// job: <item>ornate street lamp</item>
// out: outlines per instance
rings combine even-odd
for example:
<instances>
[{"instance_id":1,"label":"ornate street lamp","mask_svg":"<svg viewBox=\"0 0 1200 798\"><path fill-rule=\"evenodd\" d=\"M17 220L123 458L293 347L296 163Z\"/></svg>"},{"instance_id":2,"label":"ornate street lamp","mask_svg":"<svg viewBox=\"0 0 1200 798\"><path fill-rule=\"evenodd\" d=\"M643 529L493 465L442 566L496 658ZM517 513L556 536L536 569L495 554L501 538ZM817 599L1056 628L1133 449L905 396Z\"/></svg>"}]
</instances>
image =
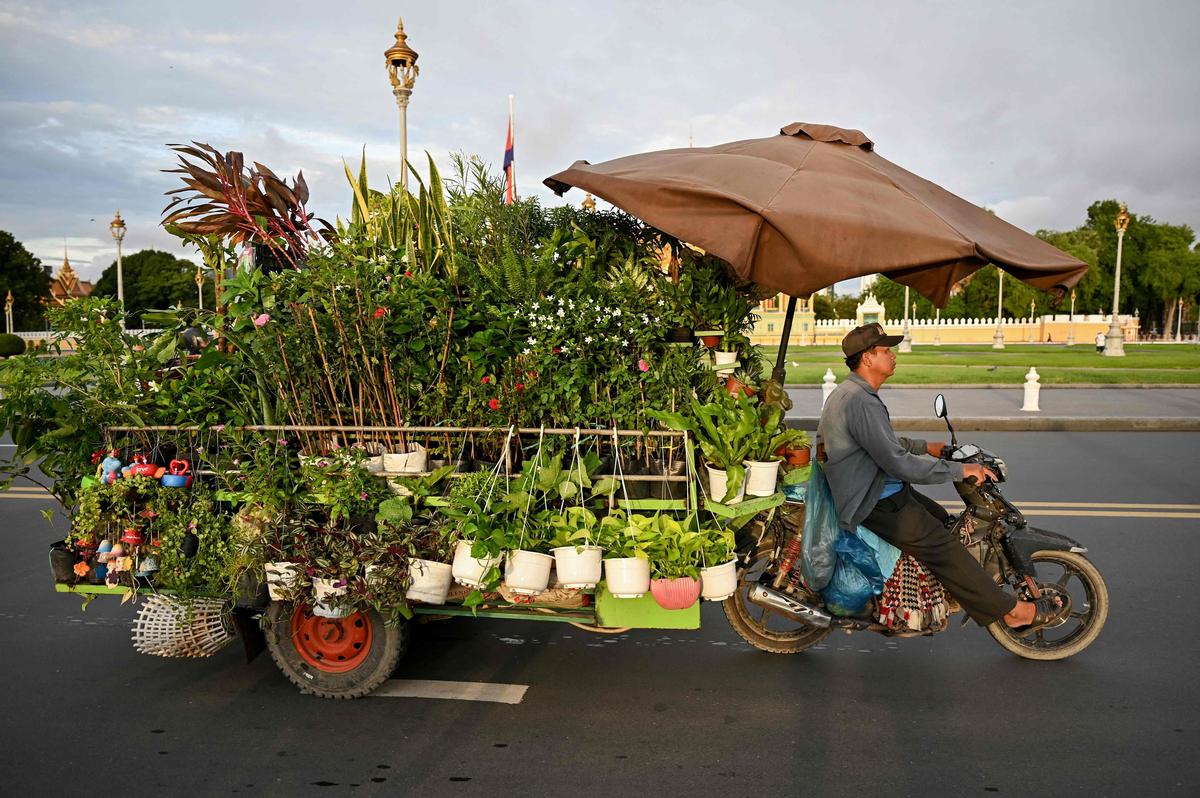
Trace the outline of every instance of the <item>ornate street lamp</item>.
<instances>
[{"instance_id":1,"label":"ornate street lamp","mask_svg":"<svg viewBox=\"0 0 1200 798\"><path fill-rule=\"evenodd\" d=\"M1181 295L1178 300L1177 313L1177 327L1175 337L1175 342L1181 342L1181 330L1183 311L1183 300ZM11 291L9 295L11 302Z\"/></svg>"},{"instance_id":2,"label":"ornate street lamp","mask_svg":"<svg viewBox=\"0 0 1200 798\"><path fill-rule=\"evenodd\" d=\"M194 276L194 280L198 291L198 309L203 311L203 285L204 279L201 266L198 265Z\"/></svg>"},{"instance_id":3,"label":"ornate street lamp","mask_svg":"<svg viewBox=\"0 0 1200 798\"><path fill-rule=\"evenodd\" d=\"M13 322L12 309L15 301L11 290L8 290L5 302L5 313L6 331L9 335L13 333Z\"/></svg>"},{"instance_id":4,"label":"ornate street lamp","mask_svg":"<svg viewBox=\"0 0 1200 798\"><path fill-rule=\"evenodd\" d=\"M418 55L407 43L401 17L395 35L395 43L385 51L387 70L399 111L400 127L401 185L407 193L407 129L406 114L409 101L415 81L419 73L416 63Z\"/></svg>"},{"instance_id":5,"label":"ornate street lamp","mask_svg":"<svg viewBox=\"0 0 1200 798\"><path fill-rule=\"evenodd\" d=\"M1005 348L1002 323L1003 313L1002 305L1003 301L1003 280L1004 272L997 267L999 282L998 299L997 318L996 316L997 326L996 331L994 335L992 348L997 350Z\"/></svg>"},{"instance_id":6,"label":"ornate street lamp","mask_svg":"<svg viewBox=\"0 0 1200 798\"><path fill-rule=\"evenodd\" d=\"M1032 298L1030 304L1029 329L1029 342L1033 343L1036 341L1035 334L1034 315L1035 311L1035 303Z\"/></svg>"},{"instance_id":7,"label":"ornate street lamp","mask_svg":"<svg viewBox=\"0 0 1200 798\"><path fill-rule=\"evenodd\" d=\"M1071 306L1069 320L1068 332L1066 344L1069 347L1074 345L1073 326L1073 319L1075 311L1076 291L1073 289L1070 296L1071 300Z\"/></svg>"},{"instance_id":8,"label":"ornate street lamp","mask_svg":"<svg viewBox=\"0 0 1200 798\"><path fill-rule=\"evenodd\" d=\"M582 208L590 212L594 212L596 208L596 202L592 195L588 192L581 204Z\"/></svg>"},{"instance_id":9,"label":"ornate street lamp","mask_svg":"<svg viewBox=\"0 0 1200 798\"><path fill-rule=\"evenodd\" d=\"M123 285L122 250L122 242L126 232L126 226L121 217L118 209L110 225L110 231L116 243L117 261L117 295L120 315L119 322L121 329L125 329L125 309Z\"/></svg>"},{"instance_id":10,"label":"ornate street lamp","mask_svg":"<svg viewBox=\"0 0 1200 798\"><path fill-rule=\"evenodd\" d=\"M904 312L905 312L903 328L903 338L898 347L898 351L902 353L911 352L911 340L909 328L909 310L910 290L908 286L905 286Z\"/></svg>"},{"instance_id":11,"label":"ornate street lamp","mask_svg":"<svg viewBox=\"0 0 1200 798\"><path fill-rule=\"evenodd\" d=\"M1123 244L1123 238L1130 221L1130 217L1125 203L1121 203L1119 212L1114 221L1114 226L1117 232L1117 253L1114 280L1114 290L1112 312L1110 326L1107 334L1103 355L1111 357L1123 357L1125 353L1123 347L1123 333L1119 323L1118 314L1120 279Z\"/></svg>"}]
</instances>

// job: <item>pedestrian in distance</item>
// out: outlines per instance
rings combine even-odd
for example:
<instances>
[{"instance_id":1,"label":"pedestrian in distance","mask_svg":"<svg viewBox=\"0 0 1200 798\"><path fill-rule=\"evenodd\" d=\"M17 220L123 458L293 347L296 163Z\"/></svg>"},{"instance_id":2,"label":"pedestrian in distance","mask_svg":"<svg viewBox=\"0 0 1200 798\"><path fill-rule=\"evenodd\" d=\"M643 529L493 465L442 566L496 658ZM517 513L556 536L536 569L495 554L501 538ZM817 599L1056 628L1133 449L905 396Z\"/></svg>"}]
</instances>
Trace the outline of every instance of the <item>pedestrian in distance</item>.
<instances>
[{"instance_id":1,"label":"pedestrian in distance","mask_svg":"<svg viewBox=\"0 0 1200 798\"><path fill-rule=\"evenodd\" d=\"M818 431L827 456L825 470L841 529L853 532L860 524L920 561L937 577L973 620L984 626L1002 619L1007 626L1035 630L1056 621L1062 603L1047 596L1034 602L1020 601L1002 589L948 528L948 512L935 501L915 491L911 484L936 484L973 478L980 481L997 478L995 474L980 464L958 462L942 458L945 443L897 437L878 390L896 370L896 356L892 349L903 337L887 335L878 322L854 328L841 342L850 376L831 393L822 410Z\"/></svg>"},{"instance_id":2,"label":"pedestrian in distance","mask_svg":"<svg viewBox=\"0 0 1200 798\"><path fill-rule=\"evenodd\" d=\"M1100 330L1095 337L1096 353L1103 353L1106 345L1106 336L1104 332Z\"/></svg>"}]
</instances>

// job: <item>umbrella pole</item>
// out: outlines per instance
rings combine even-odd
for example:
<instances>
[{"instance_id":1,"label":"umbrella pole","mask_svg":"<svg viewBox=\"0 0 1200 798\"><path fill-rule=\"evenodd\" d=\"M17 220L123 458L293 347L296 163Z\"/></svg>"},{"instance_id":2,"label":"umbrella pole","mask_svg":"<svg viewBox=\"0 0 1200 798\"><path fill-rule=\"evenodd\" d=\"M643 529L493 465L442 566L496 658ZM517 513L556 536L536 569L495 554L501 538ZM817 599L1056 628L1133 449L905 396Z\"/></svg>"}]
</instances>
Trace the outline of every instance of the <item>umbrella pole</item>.
<instances>
[{"instance_id":1,"label":"umbrella pole","mask_svg":"<svg viewBox=\"0 0 1200 798\"><path fill-rule=\"evenodd\" d=\"M787 307L776 364L772 372L772 379L781 385L784 385L786 356L796 305L796 297L790 295Z\"/></svg>"}]
</instances>

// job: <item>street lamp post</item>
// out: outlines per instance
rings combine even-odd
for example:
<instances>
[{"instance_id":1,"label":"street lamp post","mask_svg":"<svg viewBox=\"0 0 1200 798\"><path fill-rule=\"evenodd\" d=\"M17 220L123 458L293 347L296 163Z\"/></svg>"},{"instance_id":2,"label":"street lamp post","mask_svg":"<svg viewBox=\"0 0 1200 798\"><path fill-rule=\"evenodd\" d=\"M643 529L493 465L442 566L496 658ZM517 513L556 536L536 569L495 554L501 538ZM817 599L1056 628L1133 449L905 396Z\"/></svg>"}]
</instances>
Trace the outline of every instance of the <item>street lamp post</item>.
<instances>
[{"instance_id":1,"label":"street lamp post","mask_svg":"<svg viewBox=\"0 0 1200 798\"><path fill-rule=\"evenodd\" d=\"M1175 342L1181 342L1181 330L1183 310L1183 301L1182 296L1178 298L1177 315L1177 327L1175 337ZM10 294L10 301L11 299L11 292Z\"/></svg>"},{"instance_id":2,"label":"street lamp post","mask_svg":"<svg viewBox=\"0 0 1200 798\"><path fill-rule=\"evenodd\" d=\"M121 329L125 329L125 308L123 284L122 249L122 242L126 232L126 226L121 217L118 209L110 225L110 231L116 243L117 289L117 295L120 315L119 322Z\"/></svg>"},{"instance_id":3,"label":"street lamp post","mask_svg":"<svg viewBox=\"0 0 1200 798\"><path fill-rule=\"evenodd\" d=\"M203 309L203 284L204 280L201 266L198 265L195 274L194 279L198 292L198 309L202 311Z\"/></svg>"},{"instance_id":4,"label":"street lamp post","mask_svg":"<svg viewBox=\"0 0 1200 798\"><path fill-rule=\"evenodd\" d=\"M1030 307L1029 326L1029 342L1032 343L1036 341L1035 332L1034 313L1035 315L1035 302L1031 299Z\"/></svg>"},{"instance_id":5,"label":"street lamp post","mask_svg":"<svg viewBox=\"0 0 1200 798\"><path fill-rule=\"evenodd\" d=\"M1073 319L1075 311L1076 291L1073 289L1070 296L1071 300L1071 304L1067 339L1066 344L1069 347L1074 345L1073 324Z\"/></svg>"},{"instance_id":6,"label":"street lamp post","mask_svg":"<svg viewBox=\"0 0 1200 798\"><path fill-rule=\"evenodd\" d=\"M395 35L395 43L385 51L387 70L399 111L400 128L401 185L407 193L407 129L406 114L409 101L415 81L419 73L416 63L418 55L407 43L401 17Z\"/></svg>"},{"instance_id":7,"label":"street lamp post","mask_svg":"<svg viewBox=\"0 0 1200 798\"><path fill-rule=\"evenodd\" d=\"M992 348L997 350L1005 348L1003 329L1002 325L1003 311L1002 307L1003 299L1003 271L997 268L999 283L997 317L996 316L997 324L996 331L994 335Z\"/></svg>"},{"instance_id":8,"label":"street lamp post","mask_svg":"<svg viewBox=\"0 0 1200 798\"><path fill-rule=\"evenodd\" d=\"M1123 243L1123 238L1130 221L1130 217L1125 203L1121 203L1119 212L1114 221L1114 225L1117 232L1117 253L1115 269L1113 302L1110 326L1106 336L1105 346L1103 354L1110 357L1123 357L1125 353L1123 347L1123 335L1118 316L1119 296Z\"/></svg>"},{"instance_id":9,"label":"street lamp post","mask_svg":"<svg viewBox=\"0 0 1200 798\"><path fill-rule=\"evenodd\" d=\"M6 331L9 335L13 333L13 320L12 309L15 301L11 290L8 290L5 302L5 315Z\"/></svg>"},{"instance_id":10,"label":"street lamp post","mask_svg":"<svg viewBox=\"0 0 1200 798\"><path fill-rule=\"evenodd\" d=\"M902 353L911 352L911 340L909 328L909 306L910 290L908 286L905 286L904 313L905 312L903 328L903 337L897 350Z\"/></svg>"}]
</instances>

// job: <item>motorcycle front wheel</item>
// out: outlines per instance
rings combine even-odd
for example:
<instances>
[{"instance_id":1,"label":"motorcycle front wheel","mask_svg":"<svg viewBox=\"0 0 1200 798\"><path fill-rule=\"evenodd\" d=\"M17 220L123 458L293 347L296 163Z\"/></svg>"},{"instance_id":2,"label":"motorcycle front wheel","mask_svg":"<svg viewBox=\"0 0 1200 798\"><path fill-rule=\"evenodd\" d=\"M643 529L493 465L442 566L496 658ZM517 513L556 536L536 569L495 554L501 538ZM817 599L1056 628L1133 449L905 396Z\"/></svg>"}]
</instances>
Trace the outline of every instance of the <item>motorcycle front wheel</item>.
<instances>
[{"instance_id":1,"label":"motorcycle front wheel","mask_svg":"<svg viewBox=\"0 0 1200 798\"><path fill-rule=\"evenodd\" d=\"M740 573L737 591L723 602L723 609L728 620L736 633L752 646L766 652L784 654L794 654L818 644L828 636L831 630L812 626L751 603L748 598L751 587L756 584L770 562L774 546L767 538L759 545L746 569Z\"/></svg>"},{"instance_id":2,"label":"motorcycle front wheel","mask_svg":"<svg viewBox=\"0 0 1200 798\"><path fill-rule=\"evenodd\" d=\"M1032 558L1037 568L1039 589L1046 595L1058 595L1070 609L1058 624L1025 634L1009 627L1001 620L990 625L987 630L1002 647L1023 658L1043 661L1062 660L1081 652L1098 637L1107 619L1109 610L1109 596L1104 580L1096 567L1082 555L1063 551L1045 551L1035 552Z\"/></svg>"}]
</instances>

